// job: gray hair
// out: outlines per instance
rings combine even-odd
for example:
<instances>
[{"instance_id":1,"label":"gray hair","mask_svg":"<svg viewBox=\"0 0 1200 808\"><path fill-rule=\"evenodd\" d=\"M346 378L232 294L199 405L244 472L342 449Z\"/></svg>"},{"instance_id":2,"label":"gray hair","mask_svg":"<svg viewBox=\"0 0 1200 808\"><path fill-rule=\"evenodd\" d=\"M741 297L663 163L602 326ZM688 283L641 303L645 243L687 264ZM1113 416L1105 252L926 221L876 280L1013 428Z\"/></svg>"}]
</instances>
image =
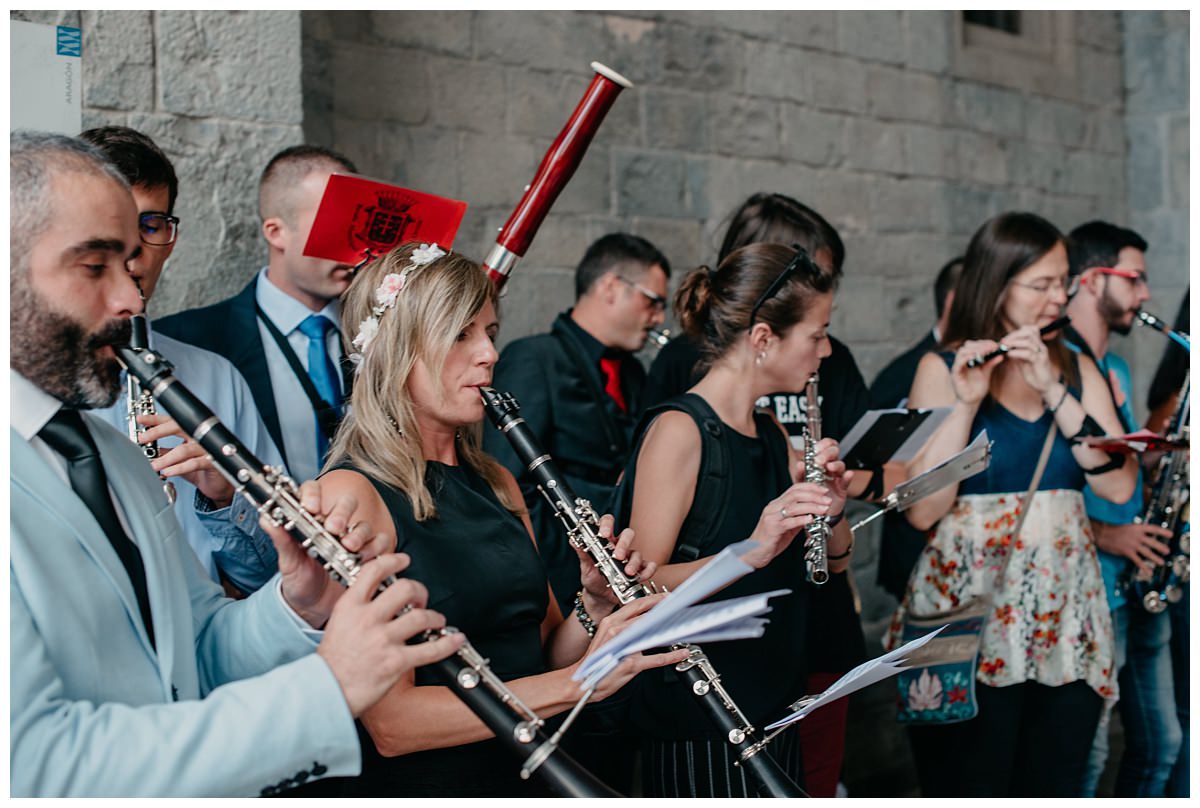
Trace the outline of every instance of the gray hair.
<instances>
[{"instance_id":1,"label":"gray hair","mask_svg":"<svg viewBox=\"0 0 1200 808\"><path fill-rule=\"evenodd\" d=\"M51 178L57 173L72 172L109 177L128 190L129 183L120 172L97 147L76 138L44 132L22 130L10 135L10 266L14 274L25 271L33 241L50 223L53 211L49 210L49 189Z\"/></svg>"}]
</instances>

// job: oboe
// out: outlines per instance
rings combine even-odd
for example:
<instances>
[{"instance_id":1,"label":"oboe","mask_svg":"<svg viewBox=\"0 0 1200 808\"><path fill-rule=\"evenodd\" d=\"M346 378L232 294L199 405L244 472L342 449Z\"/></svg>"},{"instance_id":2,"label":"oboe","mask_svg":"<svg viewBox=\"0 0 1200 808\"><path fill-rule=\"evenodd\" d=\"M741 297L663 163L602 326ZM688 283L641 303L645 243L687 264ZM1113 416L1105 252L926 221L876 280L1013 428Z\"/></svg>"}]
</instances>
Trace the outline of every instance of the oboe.
<instances>
[{"instance_id":1,"label":"oboe","mask_svg":"<svg viewBox=\"0 0 1200 808\"><path fill-rule=\"evenodd\" d=\"M517 261L524 256L552 205L578 167L588 146L619 93L624 89L633 86L629 80L599 62L591 62L595 75L591 83L569 119L547 152L516 208L500 231L496 242L484 260L483 267L498 290L502 288Z\"/></svg>"},{"instance_id":2,"label":"oboe","mask_svg":"<svg viewBox=\"0 0 1200 808\"><path fill-rule=\"evenodd\" d=\"M127 430L130 440L139 445L147 460L157 459L160 453L157 442L139 443L140 436L146 431L146 427L138 423L138 416L156 414L154 399L150 392L144 389L133 373L127 373L126 386ZM130 347L135 350L149 350L148 325L144 314L131 318ZM163 485L164 492L169 503L174 504L176 500L176 488L170 481L164 480Z\"/></svg>"},{"instance_id":3,"label":"oboe","mask_svg":"<svg viewBox=\"0 0 1200 808\"><path fill-rule=\"evenodd\" d=\"M176 421L210 454L215 465L240 493L257 506L260 513L293 535L311 556L321 562L333 580L347 586L354 582L361 568L359 556L347 550L315 517L301 506L297 486L281 469L264 465L172 374L173 366L153 351L120 346L117 350L118 358ZM430 666L438 671L447 684L504 745L524 758L547 742L542 720L489 669L488 662L467 641L452 656ZM545 760L537 771L547 786L561 797L620 797L561 751ZM429 640L458 631L450 627L426 633L419 641ZM396 582L394 575L381 582L380 591Z\"/></svg>"},{"instance_id":4,"label":"oboe","mask_svg":"<svg viewBox=\"0 0 1200 808\"><path fill-rule=\"evenodd\" d=\"M536 481L539 489L565 528L571 544L586 552L606 579L619 602L625 604L655 592L654 584L629 577L619 562L612 557L613 546L599 536L598 516L589 501L578 497L572 492L550 456L543 451L531 429L519 414L519 404L513 395L482 386L480 391L490 421L509 441L515 453ZM755 744L754 728L721 683L720 677L701 648L695 645L684 645L690 656L676 666L722 735L737 752L739 762L756 781L760 795L772 797L805 796L770 755L759 754L763 747Z\"/></svg>"},{"instance_id":5,"label":"oboe","mask_svg":"<svg viewBox=\"0 0 1200 808\"><path fill-rule=\"evenodd\" d=\"M807 383L805 393L806 403L805 407L806 421L803 433L805 472L805 481L824 486L826 482L825 470L816 463L816 444L821 438L821 417L818 398L818 374L812 374ZM828 547L832 530L827 516L815 516L805 528L804 558L807 580L819 586L829 580L828 561Z\"/></svg>"}]
</instances>

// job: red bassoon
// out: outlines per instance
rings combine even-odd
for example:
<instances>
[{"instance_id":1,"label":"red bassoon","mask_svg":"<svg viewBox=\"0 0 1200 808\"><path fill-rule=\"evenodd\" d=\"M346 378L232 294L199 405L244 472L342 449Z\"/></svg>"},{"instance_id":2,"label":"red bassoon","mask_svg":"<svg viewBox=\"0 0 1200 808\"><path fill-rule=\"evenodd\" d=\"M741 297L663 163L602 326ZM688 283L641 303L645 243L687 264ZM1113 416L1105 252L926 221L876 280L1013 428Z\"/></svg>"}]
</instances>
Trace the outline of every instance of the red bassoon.
<instances>
[{"instance_id":1,"label":"red bassoon","mask_svg":"<svg viewBox=\"0 0 1200 808\"><path fill-rule=\"evenodd\" d=\"M483 263L484 268L498 290L503 287L517 261L524 256L551 207L578 167L597 130L621 90L633 86L629 80L599 62L592 62L591 67L595 72L595 76L573 113L545 155L535 175L515 209L501 230L496 242Z\"/></svg>"}]
</instances>

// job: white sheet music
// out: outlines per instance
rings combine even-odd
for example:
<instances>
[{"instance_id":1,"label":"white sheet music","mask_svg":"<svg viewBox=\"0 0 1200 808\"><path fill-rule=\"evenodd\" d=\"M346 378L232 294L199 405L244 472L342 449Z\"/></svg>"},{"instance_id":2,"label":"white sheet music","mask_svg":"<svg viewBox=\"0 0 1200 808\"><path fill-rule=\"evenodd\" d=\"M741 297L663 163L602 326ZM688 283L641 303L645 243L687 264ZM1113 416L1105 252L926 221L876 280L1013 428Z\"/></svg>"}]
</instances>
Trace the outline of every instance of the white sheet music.
<instances>
[{"instance_id":1,"label":"white sheet music","mask_svg":"<svg viewBox=\"0 0 1200 808\"><path fill-rule=\"evenodd\" d=\"M769 732L800 720L815 710L833 701L897 674L908 667L905 663L911 652L925 645L945 628L944 626L879 657L861 664L842 677L816 698L802 706L790 715L767 726L764 731Z\"/></svg>"},{"instance_id":2,"label":"white sheet music","mask_svg":"<svg viewBox=\"0 0 1200 808\"><path fill-rule=\"evenodd\" d=\"M646 649L693 641L695 637L734 639L761 636L766 622L758 618L770 609L766 602L771 597L789 592L783 590L727 600L692 608L695 603L754 570L741 557L758 544L746 539L725 548L659 603L622 632L585 659L573 676L576 681L583 680L586 687L599 681L626 657Z\"/></svg>"}]
</instances>

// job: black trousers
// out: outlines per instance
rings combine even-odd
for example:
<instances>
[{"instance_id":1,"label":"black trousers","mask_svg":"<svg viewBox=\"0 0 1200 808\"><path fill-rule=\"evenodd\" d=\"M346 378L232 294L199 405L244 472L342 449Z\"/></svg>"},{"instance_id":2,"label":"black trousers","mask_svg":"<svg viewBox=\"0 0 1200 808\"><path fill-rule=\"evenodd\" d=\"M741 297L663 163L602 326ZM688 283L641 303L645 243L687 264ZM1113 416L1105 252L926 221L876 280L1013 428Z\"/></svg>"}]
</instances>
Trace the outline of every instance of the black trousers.
<instances>
[{"instance_id":1,"label":"black trousers","mask_svg":"<svg viewBox=\"0 0 1200 808\"><path fill-rule=\"evenodd\" d=\"M1055 687L1030 682L999 688L977 685L979 713L975 719L957 724L908 728L923 797L1077 797L1104 700L1082 680Z\"/></svg>"}]
</instances>

